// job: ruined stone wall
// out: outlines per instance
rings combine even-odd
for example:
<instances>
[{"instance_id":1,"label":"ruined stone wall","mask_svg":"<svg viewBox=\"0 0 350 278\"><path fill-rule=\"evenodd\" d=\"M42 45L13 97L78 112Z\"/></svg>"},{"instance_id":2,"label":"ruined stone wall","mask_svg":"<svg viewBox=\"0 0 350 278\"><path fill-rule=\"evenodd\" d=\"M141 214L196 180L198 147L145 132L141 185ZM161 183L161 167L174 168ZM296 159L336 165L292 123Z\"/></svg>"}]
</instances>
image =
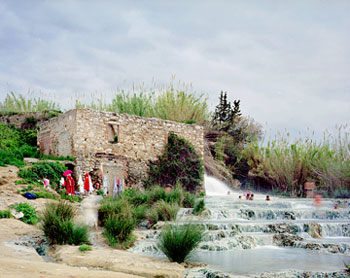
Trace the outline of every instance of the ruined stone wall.
<instances>
[{"instance_id":1,"label":"ruined stone wall","mask_svg":"<svg viewBox=\"0 0 350 278\"><path fill-rule=\"evenodd\" d=\"M38 145L40 152L51 155L56 156L75 156L73 140L73 135L75 134L76 126L76 110L72 110L66 113L58 115L58 117L49 120L40 124L39 126L40 128L38 132Z\"/></svg>"},{"instance_id":2,"label":"ruined stone wall","mask_svg":"<svg viewBox=\"0 0 350 278\"><path fill-rule=\"evenodd\" d=\"M89 109L76 109L68 112L55 119L41 125L41 129L38 138L40 150L43 152L58 156L69 155L76 157L76 173L97 172L103 169L103 165L110 167L118 165L118 171L120 178L125 179L126 185L136 184L145 177L146 173L148 160L155 160L163 153L168 136L171 131L192 143L199 155L203 158L204 148L203 127L199 126L173 122L150 118L144 118L136 116L124 114L117 114L110 112L102 112Z\"/></svg>"},{"instance_id":3,"label":"ruined stone wall","mask_svg":"<svg viewBox=\"0 0 350 278\"><path fill-rule=\"evenodd\" d=\"M77 161L77 166L83 171L92 171L99 168L99 164L109 162L110 164L122 162L127 173L126 178L127 183L134 184L144 178L146 174L148 160L155 160L163 153L170 130L179 136L186 139L193 144L199 155L203 156L203 144L204 146L203 129L201 126L179 123L152 118L144 118L136 116L124 114L117 114L109 112L102 112L86 109L79 109L77 112L77 128L74 138ZM101 154L111 154L110 158L107 158ZM117 142L112 142L116 135L118 138Z\"/></svg>"}]
</instances>

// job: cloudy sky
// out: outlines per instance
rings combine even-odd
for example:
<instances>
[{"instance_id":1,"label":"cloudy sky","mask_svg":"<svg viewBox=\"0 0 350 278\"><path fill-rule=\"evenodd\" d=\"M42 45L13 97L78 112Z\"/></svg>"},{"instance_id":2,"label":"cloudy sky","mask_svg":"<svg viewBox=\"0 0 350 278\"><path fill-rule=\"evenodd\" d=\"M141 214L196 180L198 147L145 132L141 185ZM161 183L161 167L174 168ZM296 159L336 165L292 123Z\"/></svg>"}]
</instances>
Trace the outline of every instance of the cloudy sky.
<instances>
[{"instance_id":1,"label":"cloudy sky","mask_svg":"<svg viewBox=\"0 0 350 278\"><path fill-rule=\"evenodd\" d=\"M68 1L0 0L0 100L4 99L9 90L25 94L28 90L52 96L59 102L70 99L72 95L90 93L110 95L118 88L130 86L131 82L149 84L153 79L160 83L167 83L174 74L177 80L192 83L194 90L208 94L210 107L215 108L220 90L228 91L230 100L241 99L241 109L245 115L249 115L262 124L269 134L286 129L293 134L304 133L307 128L318 132L350 121L350 1L333 0L237 1L165 1Z\"/></svg>"}]
</instances>

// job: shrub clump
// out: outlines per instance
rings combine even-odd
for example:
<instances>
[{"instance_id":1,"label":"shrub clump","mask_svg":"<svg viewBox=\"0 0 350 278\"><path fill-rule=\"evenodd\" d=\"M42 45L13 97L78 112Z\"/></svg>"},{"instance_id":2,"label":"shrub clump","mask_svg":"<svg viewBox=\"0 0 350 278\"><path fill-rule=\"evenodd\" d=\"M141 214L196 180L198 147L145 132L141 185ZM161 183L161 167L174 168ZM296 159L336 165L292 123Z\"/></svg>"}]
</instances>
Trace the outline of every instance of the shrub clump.
<instances>
[{"instance_id":1,"label":"shrub clump","mask_svg":"<svg viewBox=\"0 0 350 278\"><path fill-rule=\"evenodd\" d=\"M198 245L201 242L204 235L204 229L198 225L188 224L182 225L174 224L165 227L161 234L160 239L158 246L162 251L166 255L170 261L175 262L182 263Z\"/></svg>"},{"instance_id":2,"label":"shrub clump","mask_svg":"<svg viewBox=\"0 0 350 278\"><path fill-rule=\"evenodd\" d=\"M58 203L53 203L47 204L43 213L43 222L41 228L44 232L45 235L51 244L66 244L79 245L84 243L88 243L88 230L87 226L74 225L72 220L75 215L75 210L71 204L66 201L61 201Z\"/></svg>"},{"instance_id":3,"label":"shrub clump","mask_svg":"<svg viewBox=\"0 0 350 278\"><path fill-rule=\"evenodd\" d=\"M0 210L0 219L5 218L11 218L12 216L10 210Z\"/></svg>"},{"instance_id":4,"label":"shrub clump","mask_svg":"<svg viewBox=\"0 0 350 278\"><path fill-rule=\"evenodd\" d=\"M136 226L136 221L132 212L128 210L124 209L123 211L118 214L113 214L109 216L105 223L105 230L104 234L108 241L111 246L116 247L121 244L124 248L128 246L134 241L134 237L132 237L132 233Z\"/></svg>"},{"instance_id":5,"label":"shrub clump","mask_svg":"<svg viewBox=\"0 0 350 278\"><path fill-rule=\"evenodd\" d=\"M21 212L25 215L19 219L25 223L34 225L35 224L40 221L40 218L37 216L35 208L30 205L31 204L25 203L20 203L12 207L18 212Z\"/></svg>"},{"instance_id":6,"label":"shrub clump","mask_svg":"<svg viewBox=\"0 0 350 278\"><path fill-rule=\"evenodd\" d=\"M22 169L18 172L18 176L24 179L29 180L33 182L37 182L39 180L43 179L44 177L48 178L51 182L53 184L57 184L59 181L64 171L68 170L65 166L60 163L56 162L37 162L39 163L34 163L32 166Z\"/></svg>"},{"instance_id":7,"label":"shrub clump","mask_svg":"<svg viewBox=\"0 0 350 278\"><path fill-rule=\"evenodd\" d=\"M195 203L195 204L193 212L196 215L198 215L202 213L205 209L205 203L203 199L200 200Z\"/></svg>"},{"instance_id":8,"label":"shrub clump","mask_svg":"<svg viewBox=\"0 0 350 278\"><path fill-rule=\"evenodd\" d=\"M170 183L173 187L178 182L189 191L193 192L200 186L203 178L203 167L201 158L195 151L194 147L186 140L182 138L180 138L172 132L170 132L167 145L166 146L166 150L162 156L159 156L157 161L149 161L148 179L144 182L146 187L148 187L154 184L158 184L162 186L166 186Z\"/></svg>"},{"instance_id":9,"label":"shrub clump","mask_svg":"<svg viewBox=\"0 0 350 278\"><path fill-rule=\"evenodd\" d=\"M93 250L92 249L92 247L88 245L84 244L83 244L79 247L79 251L84 252Z\"/></svg>"}]
</instances>

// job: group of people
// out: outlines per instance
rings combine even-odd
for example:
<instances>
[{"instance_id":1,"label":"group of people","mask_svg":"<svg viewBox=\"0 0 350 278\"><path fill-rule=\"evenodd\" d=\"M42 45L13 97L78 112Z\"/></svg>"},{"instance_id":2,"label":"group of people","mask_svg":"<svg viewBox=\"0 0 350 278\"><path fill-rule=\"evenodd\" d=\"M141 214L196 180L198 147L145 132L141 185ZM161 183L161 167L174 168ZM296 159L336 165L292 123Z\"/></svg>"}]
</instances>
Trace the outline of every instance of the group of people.
<instances>
[{"instance_id":1,"label":"group of people","mask_svg":"<svg viewBox=\"0 0 350 278\"><path fill-rule=\"evenodd\" d=\"M96 190L102 189L98 181L93 185L90 174L86 173L83 179L80 173L77 182L77 188L74 179L72 176L72 171L66 171L63 178L62 176L58 187L58 191L65 189L68 195L76 195L85 196L91 194ZM122 180L118 179L115 177L114 181L113 198L115 198L123 192ZM102 181L102 188L104 196L108 195L109 186L108 175L104 174ZM46 182L44 178L44 187L47 182Z\"/></svg>"}]
</instances>

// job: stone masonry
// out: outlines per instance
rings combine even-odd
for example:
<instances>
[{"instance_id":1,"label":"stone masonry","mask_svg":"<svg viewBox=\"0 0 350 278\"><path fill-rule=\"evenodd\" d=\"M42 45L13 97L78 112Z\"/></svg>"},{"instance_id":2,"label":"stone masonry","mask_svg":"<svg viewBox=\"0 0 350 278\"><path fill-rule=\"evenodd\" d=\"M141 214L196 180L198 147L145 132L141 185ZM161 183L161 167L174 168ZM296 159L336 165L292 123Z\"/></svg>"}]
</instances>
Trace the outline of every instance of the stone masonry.
<instances>
[{"instance_id":1,"label":"stone masonry","mask_svg":"<svg viewBox=\"0 0 350 278\"><path fill-rule=\"evenodd\" d=\"M192 125L152 118L144 118L131 115L97 111L89 109L74 109L40 124L40 129L38 133L38 145L41 152L56 156L72 156L76 158L75 174L91 173L95 181L101 178L101 172L108 175L111 185L115 178L120 178L124 183L128 187L138 184L146 175L148 160L155 160L163 153L169 132L173 131L177 135L188 140L195 148L198 154L203 158L204 148L203 127L196 125Z\"/></svg>"}]
</instances>

